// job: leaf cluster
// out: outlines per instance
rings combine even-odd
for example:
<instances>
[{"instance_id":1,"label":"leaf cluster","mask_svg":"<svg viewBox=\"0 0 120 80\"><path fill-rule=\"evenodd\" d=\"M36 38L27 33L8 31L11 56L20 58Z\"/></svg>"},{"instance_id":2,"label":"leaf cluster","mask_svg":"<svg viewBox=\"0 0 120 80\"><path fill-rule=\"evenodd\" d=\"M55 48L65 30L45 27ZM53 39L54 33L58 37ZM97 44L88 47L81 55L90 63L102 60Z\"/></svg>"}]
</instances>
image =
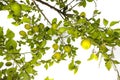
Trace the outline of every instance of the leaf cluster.
<instances>
[{"instance_id":1,"label":"leaf cluster","mask_svg":"<svg viewBox=\"0 0 120 80\"><path fill-rule=\"evenodd\" d=\"M77 73L79 65L81 64L81 61L76 59L78 47L71 43L76 42L76 39L89 39L91 42L92 46L97 47L95 48L94 48L88 60L98 60L100 56L101 55L104 60L105 64L105 66L109 71L114 66L116 70L117 69L115 66L120 63L120 62L114 59L114 49L116 46L120 46L120 28L114 29L111 28L115 26L115 25L119 23L119 21L112 21L110 22L106 19L97 18L96 16L100 14L100 10L95 10L93 11L93 15L92 17L88 19L85 12L80 12L79 10L75 10L75 7L83 7L85 8L89 2L96 2L93 0L73 0L69 2L69 0L48 0L44 1L40 0L23 0L19 1L13 0L1 0L0 3L0 11L2 11L6 10L9 12L8 17L13 19L15 20L11 23L14 25L18 26L22 24L23 24L24 30L19 31L20 38L17 42L14 38L16 35L13 31L9 29L5 32L3 32L4 28L0 26L0 56L2 56L4 60L0 62L0 79L5 80L33 80L35 75L37 75L37 71L34 68L37 66L44 65L44 68L47 69L55 63L60 63L61 61L65 61L68 59L72 61L68 64L68 68L70 71L74 71L74 73ZM53 17L52 21L51 21L47 18L47 14L44 14L43 10L39 7L38 3L40 3L54 10L59 14L62 19L58 21L58 18ZM31 51L23 53L20 52L23 50L22 46L24 45L28 45ZM26 61L25 55L28 54L32 55L32 59L28 61ZM48 59L42 59L45 55L49 55L51 57ZM43 18L46 20L48 24L45 24L41 19ZM49 41L51 41L54 43L50 45L52 46L47 46ZM49 2L53 2L56 6L53 6L49 4ZM51 50L52 55L50 55L50 54L46 52L48 51ZM46 77L45 80L53 80L48 77ZM118 71L118 76L120 76L119 73ZM101 25L102 22L102 27Z\"/></svg>"}]
</instances>

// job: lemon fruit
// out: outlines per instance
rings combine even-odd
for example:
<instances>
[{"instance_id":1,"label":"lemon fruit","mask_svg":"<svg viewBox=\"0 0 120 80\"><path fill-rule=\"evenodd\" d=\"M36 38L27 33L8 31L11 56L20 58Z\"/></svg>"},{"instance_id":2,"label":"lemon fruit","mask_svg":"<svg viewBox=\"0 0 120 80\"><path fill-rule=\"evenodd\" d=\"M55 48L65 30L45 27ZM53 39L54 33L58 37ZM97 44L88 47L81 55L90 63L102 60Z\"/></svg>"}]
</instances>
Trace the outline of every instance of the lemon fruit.
<instances>
[{"instance_id":1,"label":"lemon fruit","mask_svg":"<svg viewBox=\"0 0 120 80\"><path fill-rule=\"evenodd\" d=\"M11 5L11 9L14 13L14 15L19 16L20 16L21 12L21 8L20 4L16 3L12 3Z\"/></svg>"},{"instance_id":2,"label":"lemon fruit","mask_svg":"<svg viewBox=\"0 0 120 80\"><path fill-rule=\"evenodd\" d=\"M27 30L31 29L31 28L30 24L25 24L24 28Z\"/></svg>"},{"instance_id":3,"label":"lemon fruit","mask_svg":"<svg viewBox=\"0 0 120 80\"><path fill-rule=\"evenodd\" d=\"M39 27L38 26L34 26L33 29L34 32L39 32Z\"/></svg>"},{"instance_id":4,"label":"lemon fruit","mask_svg":"<svg viewBox=\"0 0 120 80\"><path fill-rule=\"evenodd\" d=\"M27 34L29 35L33 35L33 32L32 31L28 31Z\"/></svg>"},{"instance_id":5,"label":"lemon fruit","mask_svg":"<svg viewBox=\"0 0 120 80\"><path fill-rule=\"evenodd\" d=\"M22 36L25 37L27 35L25 31L22 30L18 33Z\"/></svg>"},{"instance_id":6,"label":"lemon fruit","mask_svg":"<svg viewBox=\"0 0 120 80\"><path fill-rule=\"evenodd\" d=\"M70 51L71 53L71 47L67 45L65 46L64 47L64 51L69 53Z\"/></svg>"},{"instance_id":7,"label":"lemon fruit","mask_svg":"<svg viewBox=\"0 0 120 80\"><path fill-rule=\"evenodd\" d=\"M58 50L58 44L53 44L52 46L54 50Z\"/></svg>"},{"instance_id":8,"label":"lemon fruit","mask_svg":"<svg viewBox=\"0 0 120 80\"><path fill-rule=\"evenodd\" d=\"M86 13L85 12L81 12L80 16L82 17L86 17Z\"/></svg>"},{"instance_id":9,"label":"lemon fruit","mask_svg":"<svg viewBox=\"0 0 120 80\"><path fill-rule=\"evenodd\" d=\"M53 56L54 59L60 60L61 58L61 53L60 52L56 52Z\"/></svg>"},{"instance_id":10,"label":"lemon fruit","mask_svg":"<svg viewBox=\"0 0 120 80\"><path fill-rule=\"evenodd\" d=\"M91 41L89 39L85 39L81 41L81 44L82 48L86 50L90 48L91 46Z\"/></svg>"}]
</instances>

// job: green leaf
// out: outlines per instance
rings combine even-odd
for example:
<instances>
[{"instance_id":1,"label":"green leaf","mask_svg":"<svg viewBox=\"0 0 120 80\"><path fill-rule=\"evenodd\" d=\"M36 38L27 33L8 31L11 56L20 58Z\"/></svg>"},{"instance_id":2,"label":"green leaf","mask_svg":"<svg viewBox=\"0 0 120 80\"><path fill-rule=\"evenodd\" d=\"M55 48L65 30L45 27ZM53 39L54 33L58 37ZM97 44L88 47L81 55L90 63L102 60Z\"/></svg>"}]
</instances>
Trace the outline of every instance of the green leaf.
<instances>
[{"instance_id":1,"label":"green leaf","mask_svg":"<svg viewBox=\"0 0 120 80\"><path fill-rule=\"evenodd\" d=\"M62 22L63 21L59 21L58 24L58 26L60 26Z\"/></svg>"},{"instance_id":2,"label":"green leaf","mask_svg":"<svg viewBox=\"0 0 120 80\"><path fill-rule=\"evenodd\" d=\"M18 75L24 79L22 80L30 80L30 76L25 72L21 71L20 75Z\"/></svg>"},{"instance_id":3,"label":"green leaf","mask_svg":"<svg viewBox=\"0 0 120 80\"><path fill-rule=\"evenodd\" d=\"M2 74L3 74L1 70L0 71L0 78L2 78Z\"/></svg>"},{"instance_id":4,"label":"green leaf","mask_svg":"<svg viewBox=\"0 0 120 80\"><path fill-rule=\"evenodd\" d=\"M82 61L78 60L74 62L77 64L81 64L81 62Z\"/></svg>"},{"instance_id":5,"label":"green leaf","mask_svg":"<svg viewBox=\"0 0 120 80\"><path fill-rule=\"evenodd\" d=\"M11 66L13 64L10 62L6 62L5 66L6 65L7 66Z\"/></svg>"},{"instance_id":6,"label":"green leaf","mask_svg":"<svg viewBox=\"0 0 120 80\"><path fill-rule=\"evenodd\" d=\"M51 62L49 62L49 66L51 66L55 63L53 61Z\"/></svg>"},{"instance_id":7,"label":"green leaf","mask_svg":"<svg viewBox=\"0 0 120 80\"><path fill-rule=\"evenodd\" d=\"M120 21L113 21L110 23L110 27L111 27L119 23Z\"/></svg>"},{"instance_id":8,"label":"green leaf","mask_svg":"<svg viewBox=\"0 0 120 80\"><path fill-rule=\"evenodd\" d=\"M22 10L25 11L30 11L31 9L32 8L27 5L23 4L21 4Z\"/></svg>"},{"instance_id":9,"label":"green leaf","mask_svg":"<svg viewBox=\"0 0 120 80\"><path fill-rule=\"evenodd\" d=\"M116 32L120 34L120 29L118 28L113 30L115 31L113 32Z\"/></svg>"},{"instance_id":10,"label":"green leaf","mask_svg":"<svg viewBox=\"0 0 120 80\"><path fill-rule=\"evenodd\" d=\"M17 22L13 22L11 23L15 26L19 26L21 24Z\"/></svg>"},{"instance_id":11,"label":"green leaf","mask_svg":"<svg viewBox=\"0 0 120 80\"><path fill-rule=\"evenodd\" d=\"M3 35L3 29L4 28L0 27L0 37L4 36Z\"/></svg>"},{"instance_id":12,"label":"green leaf","mask_svg":"<svg viewBox=\"0 0 120 80\"><path fill-rule=\"evenodd\" d=\"M58 31L58 32L62 34L63 33L68 29L65 27L60 27Z\"/></svg>"},{"instance_id":13,"label":"green leaf","mask_svg":"<svg viewBox=\"0 0 120 80\"><path fill-rule=\"evenodd\" d=\"M81 3L80 1L79 6L87 7L86 6L86 1L85 0L81 0Z\"/></svg>"},{"instance_id":14,"label":"green leaf","mask_svg":"<svg viewBox=\"0 0 120 80\"><path fill-rule=\"evenodd\" d=\"M48 66L47 62L44 66L45 69L47 70L49 66Z\"/></svg>"},{"instance_id":15,"label":"green leaf","mask_svg":"<svg viewBox=\"0 0 120 80\"><path fill-rule=\"evenodd\" d=\"M67 38L67 43L70 43L71 41L70 37Z\"/></svg>"},{"instance_id":16,"label":"green leaf","mask_svg":"<svg viewBox=\"0 0 120 80\"><path fill-rule=\"evenodd\" d=\"M8 19L13 18L13 13L9 13L7 17Z\"/></svg>"},{"instance_id":17,"label":"green leaf","mask_svg":"<svg viewBox=\"0 0 120 80\"><path fill-rule=\"evenodd\" d=\"M9 6L11 6L11 10L12 10L15 16L20 16L21 14L21 5L16 2L13 3Z\"/></svg>"},{"instance_id":18,"label":"green leaf","mask_svg":"<svg viewBox=\"0 0 120 80\"><path fill-rule=\"evenodd\" d=\"M9 29L8 28L6 35L6 37L11 39L14 38L15 35L14 32Z\"/></svg>"},{"instance_id":19,"label":"green leaf","mask_svg":"<svg viewBox=\"0 0 120 80\"><path fill-rule=\"evenodd\" d=\"M78 71L78 67L75 67L74 69L74 73L75 75Z\"/></svg>"},{"instance_id":20,"label":"green leaf","mask_svg":"<svg viewBox=\"0 0 120 80\"><path fill-rule=\"evenodd\" d=\"M16 49L17 45L16 41L12 39L9 39L6 43L6 49L9 49L7 50L12 49Z\"/></svg>"},{"instance_id":21,"label":"green leaf","mask_svg":"<svg viewBox=\"0 0 120 80\"><path fill-rule=\"evenodd\" d=\"M57 18L55 18L52 20L52 24L56 24L57 22Z\"/></svg>"},{"instance_id":22,"label":"green leaf","mask_svg":"<svg viewBox=\"0 0 120 80\"><path fill-rule=\"evenodd\" d=\"M94 12L94 16L95 15L102 13L98 10L94 10L93 14Z\"/></svg>"},{"instance_id":23,"label":"green leaf","mask_svg":"<svg viewBox=\"0 0 120 80\"><path fill-rule=\"evenodd\" d=\"M24 15L21 21L21 22L30 23L30 18L29 18L25 16Z\"/></svg>"},{"instance_id":24,"label":"green leaf","mask_svg":"<svg viewBox=\"0 0 120 80\"><path fill-rule=\"evenodd\" d=\"M109 55L105 53L102 53L102 55L104 58L105 59L109 59Z\"/></svg>"},{"instance_id":25,"label":"green leaf","mask_svg":"<svg viewBox=\"0 0 120 80\"><path fill-rule=\"evenodd\" d=\"M110 70L112 66L112 62L109 60L110 61L106 61L105 65L108 70Z\"/></svg>"},{"instance_id":26,"label":"green leaf","mask_svg":"<svg viewBox=\"0 0 120 80\"><path fill-rule=\"evenodd\" d=\"M27 72L33 74L35 73L35 70L32 68L34 67L28 66L26 69Z\"/></svg>"},{"instance_id":27,"label":"green leaf","mask_svg":"<svg viewBox=\"0 0 120 80\"><path fill-rule=\"evenodd\" d=\"M12 80L12 76L10 75L8 75L7 78L7 80Z\"/></svg>"},{"instance_id":28,"label":"green leaf","mask_svg":"<svg viewBox=\"0 0 120 80\"><path fill-rule=\"evenodd\" d=\"M108 20L104 19L103 20L104 27L105 26L109 25L108 24Z\"/></svg>"},{"instance_id":29,"label":"green leaf","mask_svg":"<svg viewBox=\"0 0 120 80\"><path fill-rule=\"evenodd\" d=\"M93 60L98 60L98 58L97 54L93 53L92 53L88 59L88 61L92 60L95 59Z\"/></svg>"},{"instance_id":30,"label":"green leaf","mask_svg":"<svg viewBox=\"0 0 120 80\"><path fill-rule=\"evenodd\" d=\"M87 0L88 2L92 2L94 0Z\"/></svg>"},{"instance_id":31,"label":"green leaf","mask_svg":"<svg viewBox=\"0 0 120 80\"><path fill-rule=\"evenodd\" d=\"M72 11L76 14L78 14L80 13L76 10L74 10Z\"/></svg>"},{"instance_id":32,"label":"green leaf","mask_svg":"<svg viewBox=\"0 0 120 80\"><path fill-rule=\"evenodd\" d=\"M55 79L47 77L43 80L53 80Z\"/></svg>"},{"instance_id":33,"label":"green leaf","mask_svg":"<svg viewBox=\"0 0 120 80\"><path fill-rule=\"evenodd\" d=\"M45 47L46 43L47 43L45 39L44 41L41 42L40 45L41 48Z\"/></svg>"},{"instance_id":34,"label":"green leaf","mask_svg":"<svg viewBox=\"0 0 120 80\"><path fill-rule=\"evenodd\" d=\"M29 4L30 4L30 1L28 0L25 1Z\"/></svg>"},{"instance_id":35,"label":"green leaf","mask_svg":"<svg viewBox=\"0 0 120 80\"><path fill-rule=\"evenodd\" d=\"M2 67L4 63L2 62L0 62L0 69Z\"/></svg>"},{"instance_id":36,"label":"green leaf","mask_svg":"<svg viewBox=\"0 0 120 80\"><path fill-rule=\"evenodd\" d=\"M72 60L72 61L68 66L69 71L70 70L74 70L75 66L74 64L74 60Z\"/></svg>"},{"instance_id":37,"label":"green leaf","mask_svg":"<svg viewBox=\"0 0 120 80\"><path fill-rule=\"evenodd\" d=\"M104 53L105 53L109 50L108 49L105 45L101 45L100 47L100 51Z\"/></svg>"},{"instance_id":38,"label":"green leaf","mask_svg":"<svg viewBox=\"0 0 120 80\"><path fill-rule=\"evenodd\" d=\"M120 62L116 60L112 60L114 64L120 64Z\"/></svg>"},{"instance_id":39,"label":"green leaf","mask_svg":"<svg viewBox=\"0 0 120 80\"><path fill-rule=\"evenodd\" d=\"M12 67L13 68L9 68L7 71L8 76L9 75L13 75L14 72L16 72L16 68Z\"/></svg>"}]
</instances>

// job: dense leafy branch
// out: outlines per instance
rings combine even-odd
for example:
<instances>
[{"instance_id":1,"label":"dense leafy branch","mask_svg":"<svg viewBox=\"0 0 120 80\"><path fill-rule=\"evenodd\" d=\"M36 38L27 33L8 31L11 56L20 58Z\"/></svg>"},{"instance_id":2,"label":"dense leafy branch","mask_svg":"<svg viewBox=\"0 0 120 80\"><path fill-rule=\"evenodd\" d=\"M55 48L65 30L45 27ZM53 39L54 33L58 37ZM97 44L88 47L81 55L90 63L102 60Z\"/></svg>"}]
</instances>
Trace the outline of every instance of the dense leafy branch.
<instances>
[{"instance_id":1,"label":"dense leafy branch","mask_svg":"<svg viewBox=\"0 0 120 80\"><path fill-rule=\"evenodd\" d=\"M5 10L9 11L8 18L13 18L14 22L11 23L18 26L22 24L23 24L24 29L19 31L20 39L19 41L14 40L15 34L12 30L8 29L5 34L3 31L4 27L0 27L0 56L3 57L6 62L2 61L0 63L0 79L9 80L32 80L36 74L35 67L38 66L42 65L47 69L55 63L59 63L62 61L66 61L66 58L67 59L71 60L69 64L68 65L68 69L76 74L81 63L80 59L76 59L78 47L72 43L76 42L76 39L80 39L80 45L81 45L83 49L88 50L93 44L94 48L90 56L88 59L88 61L92 60L96 60L100 59L99 66L103 58L105 65L105 66L109 71L113 66L118 75L120 74L117 68L117 64L120 64L120 62L116 60L114 60L114 53L113 48L117 46L119 46L120 48L120 29L112 29L111 27L120 22L120 21L112 21L110 22L106 19L101 20L100 18L95 17L101 13L96 9L93 12L93 16L89 19L87 19L86 14L85 12L79 12L78 10L74 10L75 6L86 7L88 1L89 2L94 2L95 4L95 9L96 7L97 3L93 0L71 0L69 3L68 0L52 0L60 7L58 8L57 8L51 5L47 1L39 0L34 0L28 1L30 0L25 0L18 2L14 0L2 0L4 1L0 1L0 10ZM40 8L38 3L45 5L50 8L57 12L63 19L60 21L58 21L57 16L55 19L54 16L51 22L46 16L48 15L45 12L44 14L41 8ZM21 45L27 45L30 49L30 51L24 52L22 53L19 51L24 50ZM31 57L32 59L28 61L24 60L26 59L27 52L28 53L33 57ZM46 24L42 22L41 17L45 18L50 25L46 25ZM44 55L49 55L50 59L42 59ZM50 46L48 47L47 42L50 41L54 43L49 44ZM50 52L54 54L50 54L46 52L50 50L53 50ZM103 21L102 24L105 27L101 27L101 21ZM7 67L9 68L4 69L3 66ZM67 13L72 12L72 15ZM10 73L15 72L15 75ZM31 14L35 12L37 14ZM45 79L49 80L49 77ZM39 14L38 18L36 15ZM14 61L15 63L11 62ZM6 3L8 4L3 4Z\"/></svg>"}]
</instances>

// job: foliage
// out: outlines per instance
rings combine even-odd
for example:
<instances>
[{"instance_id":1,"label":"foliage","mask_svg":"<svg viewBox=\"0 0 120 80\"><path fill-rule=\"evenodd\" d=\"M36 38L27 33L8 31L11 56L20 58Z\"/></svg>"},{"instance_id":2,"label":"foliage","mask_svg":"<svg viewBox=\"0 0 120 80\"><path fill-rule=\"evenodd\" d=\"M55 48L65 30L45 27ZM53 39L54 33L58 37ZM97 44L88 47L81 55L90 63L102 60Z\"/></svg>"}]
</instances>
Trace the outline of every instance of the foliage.
<instances>
[{"instance_id":1,"label":"foliage","mask_svg":"<svg viewBox=\"0 0 120 80\"><path fill-rule=\"evenodd\" d=\"M0 80L33 80L35 75L37 75L37 71L34 68L37 66L43 65L47 69L55 63L58 63L67 59L70 59L71 61L68 65L68 69L77 73L78 69L78 67L81 63L81 61L75 59L77 55L76 51L80 49L71 43L74 42L79 38L83 40L85 39L89 40L89 42L84 44L79 44L82 45L87 46L87 50L92 45L97 48L99 49L96 53L94 48L93 51L88 59L89 60L94 60L92 59L98 60L100 56L100 55L104 58L105 64L105 66L109 71L113 65L116 69L118 74L118 79L120 75L116 67L116 65L120 63L119 61L115 60L114 59L114 49L115 45L120 47L120 29L112 29L111 27L120 22L118 21L112 21L110 22L106 19L102 19L95 17L100 14L100 10L94 10L93 13L93 17L92 17L88 19L85 12L79 12L79 10L77 10L73 9L77 6L78 7L86 7L88 3L89 4L95 2L94 0L71 0L71 2L68 0L19 0L21 1L15 0L1 0L0 3L0 11L4 11L6 10L9 12L8 17L14 19L12 23L13 25L18 26L22 24L24 25L25 30L21 30L19 33L21 37L21 39L16 41L14 38L15 34L12 30L8 29L5 34L5 32L3 32L4 28L0 26L0 56L3 57L3 61L0 62ZM53 21L51 21L45 16L48 14L44 14L42 9L38 6L39 4L40 3L49 7L58 13L62 19L60 20L56 17L51 20ZM32 55L32 59L30 61L26 61L25 58L24 54L27 54L25 53L21 53L22 47L22 45L27 45L30 47L30 51L31 52L27 53ZM53 51L53 55L51 55L50 59L44 60L42 58L45 54L50 55L46 52L51 49L55 49ZM54 41L50 48L49 46L48 48L47 44L48 41ZM48 24L45 24L41 19L43 18L46 20ZM52 1L58 8L55 7L50 5ZM54 79L49 79L47 76L45 80L52 80ZM101 21L102 23L104 27L101 26ZM110 51L110 54L107 52ZM71 4L75 3L75 5Z\"/></svg>"}]
</instances>

